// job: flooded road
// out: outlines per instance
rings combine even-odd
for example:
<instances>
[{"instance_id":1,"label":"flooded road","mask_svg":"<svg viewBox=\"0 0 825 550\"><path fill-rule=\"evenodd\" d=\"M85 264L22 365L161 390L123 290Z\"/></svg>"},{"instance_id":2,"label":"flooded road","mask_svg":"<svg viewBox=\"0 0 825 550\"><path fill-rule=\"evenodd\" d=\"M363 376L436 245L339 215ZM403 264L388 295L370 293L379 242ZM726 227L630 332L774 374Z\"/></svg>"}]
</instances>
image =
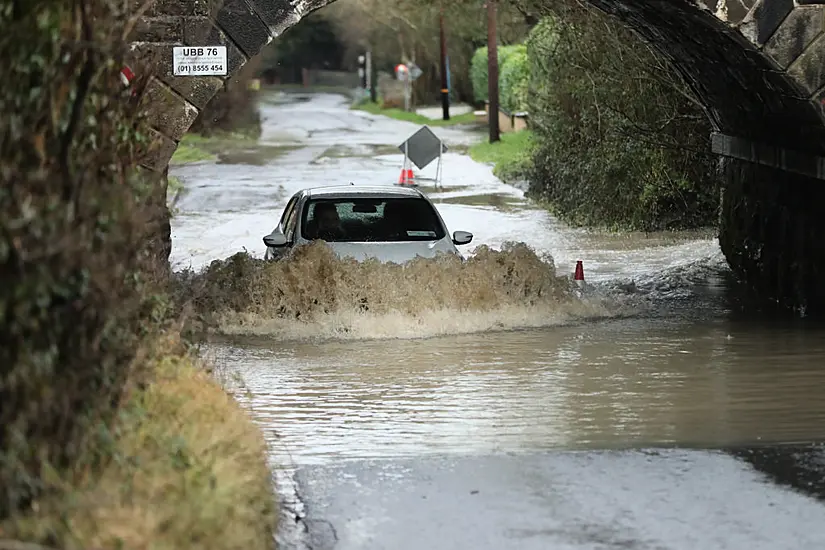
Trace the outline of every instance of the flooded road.
<instances>
[{"instance_id":1,"label":"flooded road","mask_svg":"<svg viewBox=\"0 0 825 550\"><path fill-rule=\"evenodd\" d=\"M755 444L825 441L825 401L821 395L825 381L820 362L825 353L825 333L803 335L789 326L761 330L725 323L708 323L703 329L689 323L658 319L645 322L612 321L556 328L415 340L287 344L274 348L269 342L246 341L247 347L222 347L211 350L221 362L237 365L256 396L250 403L271 441L286 444L297 462L320 464L332 459L397 457L412 454L470 453L657 446L721 447Z\"/></svg>"},{"instance_id":2,"label":"flooded road","mask_svg":"<svg viewBox=\"0 0 825 550\"><path fill-rule=\"evenodd\" d=\"M571 273L576 260L583 260L590 291L602 314L568 312L562 320L510 304L507 312L458 306L428 315L361 315L341 333L342 315L279 323L277 331L257 330L216 337L205 347L206 355L240 374L249 392L238 396L253 412L272 448L287 516L281 546L321 548L668 548L811 548L825 545L825 454L817 445L825 440L825 327L802 320L773 320L742 313L714 237L701 233L618 236L569 228L525 201L521 190L499 183L488 168L457 152L483 135L466 129L434 129L454 152L445 156L444 191L427 190L451 229L474 232L475 243L499 247L507 241L519 241L552 256L559 275ZM265 128L260 144L247 146L246 156L172 168L188 190L173 221L173 265L197 268L245 249L258 258L264 253L261 237L274 227L289 196L299 188L348 182L391 185L397 178L402 156L392 150L418 127L352 110L342 96L270 97L261 105ZM403 286L411 280L381 272L381 284Z\"/></svg>"}]
</instances>

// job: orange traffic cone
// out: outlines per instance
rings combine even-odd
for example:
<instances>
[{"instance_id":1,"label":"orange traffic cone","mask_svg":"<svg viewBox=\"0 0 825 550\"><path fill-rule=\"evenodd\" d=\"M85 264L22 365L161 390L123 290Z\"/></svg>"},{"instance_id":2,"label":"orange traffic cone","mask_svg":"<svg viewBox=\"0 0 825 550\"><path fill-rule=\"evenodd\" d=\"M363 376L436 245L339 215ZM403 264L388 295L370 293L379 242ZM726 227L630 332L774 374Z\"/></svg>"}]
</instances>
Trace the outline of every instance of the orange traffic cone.
<instances>
[{"instance_id":1,"label":"orange traffic cone","mask_svg":"<svg viewBox=\"0 0 825 550\"><path fill-rule=\"evenodd\" d=\"M575 283L579 288L583 288L585 284L583 269L583 263L580 259L576 263L574 278Z\"/></svg>"},{"instance_id":2,"label":"orange traffic cone","mask_svg":"<svg viewBox=\"0 0 825 550\"><path fill-rule=\"evenodd\" d=\"M412 169L402 169L398 181L398 185L414 185L414 177Z\"/></svg>"}]
</instances>

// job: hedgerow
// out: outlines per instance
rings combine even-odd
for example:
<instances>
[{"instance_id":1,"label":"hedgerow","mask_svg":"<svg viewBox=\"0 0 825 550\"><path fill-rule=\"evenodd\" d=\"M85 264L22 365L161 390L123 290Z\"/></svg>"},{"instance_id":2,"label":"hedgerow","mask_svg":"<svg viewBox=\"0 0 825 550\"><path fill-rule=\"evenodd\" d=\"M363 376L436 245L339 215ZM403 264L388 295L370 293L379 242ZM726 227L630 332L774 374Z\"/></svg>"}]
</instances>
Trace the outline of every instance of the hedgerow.
<instances>
[{"instance_id":1,"label":"hedgerow","mask_svg":"<svg viewBox=\"0 0 825 550\"><path fill-rule=\"evenodd\" d=\"M477 102L483 102L488 100L488 48L485 46L476 50L471 59L470 76L472 84L474 96ZM515 54L524 53L524 45L509 45L507 46L500 46L497 48L499 71L499 84L501 89L504 71L510 57ZM500 97L503 93L500 88Z\"/></svg>"},{"instance_id":2,"label":"hedgerow","mask_svg":"<svg viewBox=\"0 0 825 550\"><path fill-rule=\"evenodd\" d=\"M526 45L518 45L512 47L500 69L500 83L499 87L501 107L506 111L512 113L527 110L530 79L530 68Z\"/></svg>"},{"instance_id":3,"label":"hedgerow","mask_svg":"<svg viewBox=\"0 0 825 550\"><path fill-rule=\"evenodd\" d=\"M147 245L156 234L150 204L153 181L133 169L146 142L138 130L135 104L126 98L118 76L126 51L122 38L127 22L125 15L113 12L109 2L32 1L0 7L0 54L5 76L0 93L0 316L0 484L4 489L0 517L27 502L42 489L42 465L61 467L87 456L93 463L102 458L85 452L99 443L129 381L135 375L134 360L147 330L145 320L155 305L147 287L155 263Z\"/></svg>"},{"instance_id":4,"label":"hedgerow","mask_svg":"<svg viewBox=\"0 0 825 550\"><path fill-rule=\"evenodd\" d=\"M118 547L184 548L190 541L202 548L270 548L273 505L262 438L238 408L230 410L229 401L184 349L158 346L158 341L175 333L165 292L168 264L163 236L166 222L162 177L136 168L153 147L143 127L139 97L147 78L140 77L125 91L118 75L128 55L128 33L136 19L122 9L135 3L103 0L30 0L0 3L0 59L4 76L0 94L0 547L29 547L24 541L65 548ZM216 527L215 517L243 518L233 533ZM204 404L180 402L183 391L209 399ZM131 65L138 75L151 74L151 61ZM232 430L216 419L232 417Z\"/></svg>"},{"instance_id":5,"label":"hedgerow","mask_svg":"<svg viewBox=\"0 0 825 550\"><path fill-rule=\"evenodd\" d=\"M572 223L648 230L712 225L716 223L720 189L708 140L712 129L703 109L669 63L617 20L572 1L540 2L546 16L531 32L527 42L531 78L528 108L534 148L530 195L551 205L555 212Z\"/></svg>"}]
</instances>

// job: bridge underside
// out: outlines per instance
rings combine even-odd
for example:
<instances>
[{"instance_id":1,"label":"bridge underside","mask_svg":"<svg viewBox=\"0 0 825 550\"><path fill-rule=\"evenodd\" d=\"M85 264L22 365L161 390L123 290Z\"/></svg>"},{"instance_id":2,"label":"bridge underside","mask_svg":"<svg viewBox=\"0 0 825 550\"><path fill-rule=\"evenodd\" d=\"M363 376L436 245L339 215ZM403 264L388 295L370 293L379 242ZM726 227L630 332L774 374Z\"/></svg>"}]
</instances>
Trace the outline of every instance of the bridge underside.
<instances>
[{"instance_id":1,"label":"bridge underside","mask_svg":"<svg viewBox=\"0 0 825 550\"><path fill-rule=\"evenodd\" d=\"M784 305L805 308L809 313L825 311L825 287L818 282L825 273L825 222L817 214L825 192L825 133L822 104L825 93L825 34L825 6L814 2L773 1L739 0L703 0L704 11L687 2L660 0L590 0L595 6L624 20L674 63L703 103L716 131L712 140L714 152L723 156L721 167L725 185L720 223L720 245L733 271L760 296Z\"/></svg>"},{"instance_id":2,"label":"bridge underside","mask_svg":"<svg viewBox=\"0 0 825 550\"><path fill-rule=\"evenodd\" d=\"M589 0L592 5L623 20L672 61L702 102L717 132L713 137L714 151L723 156L722 169L726 183L721 218L720 243L731 267L740 278L762 296L789 306L806 306L809 312L825 311L825 285L817 284L825 269L825 225L816 214L825 195L825 128L822 109L825 93L825 2L797 0ZM144 95L157 146L146 159L146 168L163 171L178 143L200 111L223 84L222 78L182 78L172 76L170 50L173 45L206 46L220 44L228 45L230 73L236 72L249 58L308 13L334 0L225 0L217 5L201 0L158 0L136 27L134 56L153 56L158 60L155 77Z\"/></svg>"}]
</instances>

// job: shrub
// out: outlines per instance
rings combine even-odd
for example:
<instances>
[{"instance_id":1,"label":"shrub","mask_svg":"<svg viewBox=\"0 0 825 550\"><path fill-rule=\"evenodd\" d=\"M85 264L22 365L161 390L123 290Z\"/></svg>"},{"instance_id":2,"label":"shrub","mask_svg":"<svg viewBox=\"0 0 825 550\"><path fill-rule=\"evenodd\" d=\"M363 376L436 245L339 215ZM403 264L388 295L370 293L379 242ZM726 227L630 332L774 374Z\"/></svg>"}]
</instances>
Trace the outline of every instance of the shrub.
<instances>
[{"instance_id":1,"label":"shrub","mask_svg":"<svg viewBox=\"0 0 825 550\"><path fill-rule=\"evenodd\" d=\"M474 96L477 102L483 102L488 100L488 48L485 46L478 49L472 57L471 62L470 76L472 84ZM524 47L520 45L515 45L511 46L498 46L499 82L501 87L502 75L503 69L511 55L524 51ZM500 97L502 92L500 88Z\"/></svg>"},{"instance_id":2,"label":"shrub","mask_svg":"<svg viewBox=\"0 0 825 550\"><path fill-rule=\"evenodd\" d=\"M474 95L477 102L482 103L488 99L488 48L485 46L476 50L472 57L471 62L470 76Z\"/></svg>"},{"instance_id":3,"label":"shrub","mask_svg":"<svg viewBox=\"0 0 825 550\"><path fill-rule=\"evenodd\" d=\"M276 504L266 460L266 444L262 434L240 406L194 357L185 352L174 334L146 343L144 362L147 366L150 382L126 395L112 430L118 436L110 443L117 460L110 461L94 476L83 475L83 471L49 477L59 490L9 521L0 522L0 537L10 537L22 541L40 541L57 548L129 548L226 550L232 548L271 550L274 530L277 523ZM10 548L40 548L21 543Z\"/></svg>"},{"instance_id":4,"label":"shrub","mask_svg":"<svg viewBox=\"0 0 825 550\"><path fill-rule=\"evenodd\" d=\"M571 0L549 4L547 15L531 32L527 44L531 77L528 109L535 143L530 195L549 202L558 214L571 222L589 225L626 227L646 230L690 227L715 224L719 200L719 186L708 141L711 127L700 105L668 62L617 21L595 10L581 7Z\"/></svg>"},{"instance_id":5,"label":"shrub","mask_svg":"<svg viewBox=\"0 0 825 550\"><path fill-rule=\"evenodd\" d=\"M500 69L500 104L504 110L512 113L526 110L530 78L529 64L526 45L519 45L512 48L511 52L506 57Z\"/></svg>"},{"instance_id":6,"label":"shrub","mask_svg":"<svg viewBox=\"0 0 825 550\"><path fill-rule=\"evenodd\" d=\"M0 9L0 55L6 76L0 94L0 295L0 404L0 518L25 504L44 487L41 475L47 467L61 468L85 459L85 467L95 467L106 459L100 450L111 436L107 427L129 381L137 378L135 357L158 304L147 291L154 264L146 247L156 233L152 186L159 183L133 170L140 155L134 105L125 99L118 75L126 48L122 40L126 15L115 12L114 3L101 0L76 3L45 0L4 4Z\"/></svg>"}]
</instances>

